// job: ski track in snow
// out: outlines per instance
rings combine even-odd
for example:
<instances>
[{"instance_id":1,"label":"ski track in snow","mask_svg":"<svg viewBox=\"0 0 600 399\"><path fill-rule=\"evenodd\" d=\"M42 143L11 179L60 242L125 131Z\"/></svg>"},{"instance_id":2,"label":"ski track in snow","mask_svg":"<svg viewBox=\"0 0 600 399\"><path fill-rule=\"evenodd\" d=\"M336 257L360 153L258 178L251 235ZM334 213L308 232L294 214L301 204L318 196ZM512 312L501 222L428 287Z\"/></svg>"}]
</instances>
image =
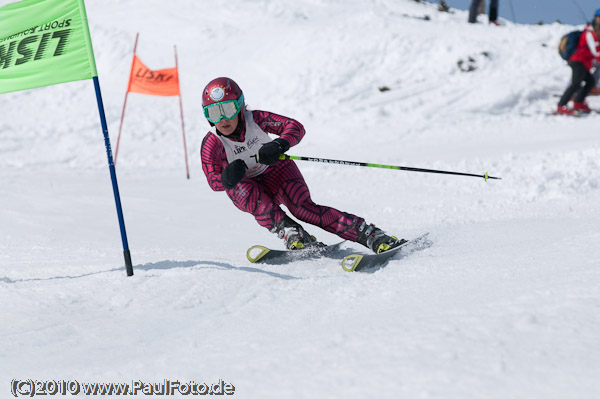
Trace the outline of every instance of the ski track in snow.
<instances>
[{"instance_id":1,"label":"ski track in snow","mask_svg":"<svg viewBox=\"0 0 600 399\"><path fill-rule=\"evenodd\" d=\"M550 116L571 72L554 50L559 38L574 27L565 25L467 25L466 12L440 13L436 4L386 0L336 0L192 2L147 0L87 0L87 10L114 154L135 32L141 32L137 54L152 69L173 66L173 44L178 50L191 178L186 179L177 99L129 95L118 160L118 180L135 276L125 278L121 241L92 83L85 81L2 95L0 101L0 392L7 396L12 378L101 382L161 381L166 378L212 383L222 379L235 385L238 398L597 398L600 394L600 271L600 152L597 114L576 118ZM243 88L248 105L296 118L308 129L304 140L290 154L500 176L502 181L313 163L298 161L315 201L358 214L393 234L409 238L429 231L433 245L371 273L345 273L334 259L305 260L286 265L252 265L245 260L245 250L254 243L279 248L279 240L233 206L224 194L210 191L200 167L199 146L209 126L201 114L201 91L206 81L222 75L233 77ZM338 242L338 237L308 225L307 230L326 243ZM600 108L600 98L589 97L591 108ZM477 69L462 73L459 62ZM357 244L345 243L345 249L360 249Z\"/></svg>"}]
</instances>

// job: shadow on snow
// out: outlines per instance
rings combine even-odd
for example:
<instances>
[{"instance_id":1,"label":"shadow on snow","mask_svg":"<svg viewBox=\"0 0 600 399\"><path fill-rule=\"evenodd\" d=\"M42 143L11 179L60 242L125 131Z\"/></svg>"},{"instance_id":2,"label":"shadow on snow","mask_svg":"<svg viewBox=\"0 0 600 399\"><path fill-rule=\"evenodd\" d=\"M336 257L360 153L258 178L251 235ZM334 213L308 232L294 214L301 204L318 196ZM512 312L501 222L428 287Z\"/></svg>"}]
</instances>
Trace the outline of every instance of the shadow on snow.
<instances>
[{"instance_id":1,"label":"shadow on snow","mask_svg":"<svg viewBox=\"0 0 600 399\"><path fill-rule=\"evenodd\" d=\"M211 261L177 261L170 260L143 264L133 266L134 272L138 271L167 270L181 268L189 268L198 267L198 269L221 269L264 274L273 277L285 280L294 280L300 278L292 276L268 271L253 267L237 267L227 263ZM74 279L116 272L125 272L124 267L119 267L111 269L75 275L55 276L39 278L15 279L14 280L7 277L0 277L0 283L6 283L11 284L23 282L41 281L45 281L65 279Z\"/></svg>"}]
</instances>

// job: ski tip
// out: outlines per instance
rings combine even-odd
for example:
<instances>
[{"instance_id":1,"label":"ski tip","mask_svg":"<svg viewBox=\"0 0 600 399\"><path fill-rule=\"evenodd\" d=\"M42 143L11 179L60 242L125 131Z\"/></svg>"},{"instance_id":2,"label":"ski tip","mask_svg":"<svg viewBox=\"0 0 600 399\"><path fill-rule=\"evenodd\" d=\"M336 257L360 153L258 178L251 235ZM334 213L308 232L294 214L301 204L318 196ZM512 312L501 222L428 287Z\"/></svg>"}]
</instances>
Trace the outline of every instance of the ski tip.
<instances>
[{"instance_id":1,"label":"ski tip","mask_svg":"<svg viewBox=\"0 0 600 399\"><path fill-rule=\"evenodd\" d=\"M263 246L257 245L250 247L247 251L247 259L252 263L256 263L268 253L271 251L267 248ZM255 252L256 250L260 251L254 256L253 257L252 252Z\"/></svg>"},{"instance_id":2,"label":"ski tip","mask_svg":"<svg viewBox=\"0 0 600 399\"><path fill-rule=\"evenodd\" d=\"M342 267L344 271L348 272L352 272L356 269L363 257L363 255L359 254L352 254L343 258L342 263Z\"/></svg>"}]
</instances>

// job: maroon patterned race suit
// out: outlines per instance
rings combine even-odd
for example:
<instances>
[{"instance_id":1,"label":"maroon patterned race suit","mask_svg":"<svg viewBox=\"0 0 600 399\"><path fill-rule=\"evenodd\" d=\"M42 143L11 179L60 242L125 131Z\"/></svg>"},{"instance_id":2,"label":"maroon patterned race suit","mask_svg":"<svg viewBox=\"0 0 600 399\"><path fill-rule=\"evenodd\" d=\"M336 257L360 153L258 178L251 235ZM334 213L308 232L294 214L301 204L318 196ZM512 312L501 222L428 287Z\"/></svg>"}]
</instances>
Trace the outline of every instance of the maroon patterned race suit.
<instances>
[{"instance_id":1,"label":"maroon patterned race suit","mask_svg":"<svg viewBox=\"0 0 600 399\"><path fill-rule=\"evenodd\" d=\"M244 141L248 120L238 140L234 140L222 135L218 138L215 127L203 139L201 150L202 167L210 187L215 191L225 191L237 208L254 216L259 225L271 230L284 218L285 214L280 205L285 205L296 219L319 227L344 239L352 241L357 241L357 229L364 220L357 216L329 207L316 204L311 199L309 190L300 171L293 160L281 160L268 167L259 175L252 177L245 176L232 190L226 190L221 183L221 173L228 164L226 151L221 140ZM277 135L289 142L290 146L298 144L305 134L303 126L296 120L265 111L247 111L247 115L252 115L253 122L264 132ZM239 123L244 123L240 117Z\"/></svg>"}]
</instances>

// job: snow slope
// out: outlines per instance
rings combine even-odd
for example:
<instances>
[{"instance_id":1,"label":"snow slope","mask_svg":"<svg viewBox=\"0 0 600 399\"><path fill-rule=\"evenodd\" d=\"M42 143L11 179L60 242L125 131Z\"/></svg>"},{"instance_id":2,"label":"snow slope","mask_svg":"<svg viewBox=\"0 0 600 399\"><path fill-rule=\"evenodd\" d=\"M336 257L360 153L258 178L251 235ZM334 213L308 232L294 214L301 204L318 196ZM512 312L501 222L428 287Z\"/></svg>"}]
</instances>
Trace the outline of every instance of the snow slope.
<instances>
[{"instance_id":1,"label":"snow slope","mask_svg":"<svg viewBox=\"0 0 600 399\"><path fill-rule=\"evenodd\" d=\"M238 398L597 398L600 394L600 176L599 115L576 118L549 116L571 73L554 49L559 38L574 27L555 24L538 26L507 23L502 27L466 24L466 12L440 13L434 4L403 0L234 0L219 2L87 0L87 9L111 138L114 149L136 31L141 33L137 54L152 69L173 66L173 44L178 50L191 178L186 179L177 99L130 95L119 151L118 178L135 275L125 278L120 235L92 82L84 81L2 95L0 101L0 393L7 398L12 379L76 380L82 382L181 381L230 382ZM308 133L291 154L495 175L503 179L484 183L483 179L298 162L315 201L357 214L397 235L408 238L429 230L434 245L373 273L345 273L334 260L302 261L285 266L252 265L245 260L245 249L256 242L278 248L280 241L234 207L223 193L212 193L203 176L198 153L208 126L201 112L201 89L211 78L230 75L242 86L248 105L299 119ZM335 236L313 227L306 229L327 243L338 241ZM599 98L589 98L592 108L600 108ZM463 73L458 62L477 68Z\"/></svg>"}]
</instances>

